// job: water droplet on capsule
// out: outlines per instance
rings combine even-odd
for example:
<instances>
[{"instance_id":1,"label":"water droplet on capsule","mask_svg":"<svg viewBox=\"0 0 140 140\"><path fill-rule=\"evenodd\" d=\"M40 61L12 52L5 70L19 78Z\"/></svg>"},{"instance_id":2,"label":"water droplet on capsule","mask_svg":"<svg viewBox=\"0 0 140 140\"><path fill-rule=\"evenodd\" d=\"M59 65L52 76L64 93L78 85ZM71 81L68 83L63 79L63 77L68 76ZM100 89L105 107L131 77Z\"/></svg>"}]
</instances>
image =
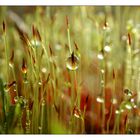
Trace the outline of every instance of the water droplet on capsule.
<instances>
[{"instance_id":1,"label":"water droplet on capsule","mask_svg":"<svg viewBox=\"0 0 140 140\"><path fill-rule=\"evenodd\" d=\"M99 96L99 97L96 98L96 101L100 103L104 103L104 99L103 98Z\"/></svg>"},{"instance_id":2,"label":"water droplet on capsule","mask_svg":"<svg viewBox=\"0 0 140 140\"><path fill-rule=\"evenodd\" d=\"M68 57L66 61L66 67L70 70L77 70L79 66L79 59L75 54L74 56L74 51L71 55L71 56Z\"/></svg>"}]
</instances>

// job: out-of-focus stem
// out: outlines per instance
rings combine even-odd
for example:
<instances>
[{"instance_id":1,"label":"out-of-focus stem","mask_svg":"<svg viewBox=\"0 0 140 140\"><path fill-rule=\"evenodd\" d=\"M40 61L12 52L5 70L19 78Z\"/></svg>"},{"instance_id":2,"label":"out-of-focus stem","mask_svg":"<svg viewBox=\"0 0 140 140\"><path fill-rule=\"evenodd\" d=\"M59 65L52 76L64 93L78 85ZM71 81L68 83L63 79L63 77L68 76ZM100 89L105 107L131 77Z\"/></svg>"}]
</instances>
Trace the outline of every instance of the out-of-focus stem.
<instances>
[{"instance_id":1,"label":"out-of-focus stem","mask_svg":"<svg viewBox=\"0 0 140 140\"><path fill-rule=\"evenodd\" d=\"M107 133L109 133L109 128L112 115L113 111L112 113L113 109L113 103L114 101L112 100L116 100L115 93L115 74L113 69L113 92L111 104L110 113L107 123Z\"/></svg>"},{"instance_id":2,"label":"out-of-focus stem","mask_svg":"<svg viewBox=\"0 0 140 140\"><path fill-rule=\"evenodd\" d=\"M4 40L5 48L5 53L6 63L6 67L7 73L6 74L7 78L6 76L7 82L8 84L9 78L9 58L8 60L9 52L7 43L6 32L4 32Z\"/></svg>"},{"instance_id":3,"label":"out-of-focus stem","mask_svg":"<svg viewBox=\"0 0 140 140\"><path fill-rule=\"evenodd\" d=\"M125 63L126 61L125 71L126 69L125 74L125 83L124 88L129 88L131 91L131 84L132 70L132 54L131 47L130 38L130 34L128 34L128 39L126 51L126 56Z\"/></svg>"}]
</instances>

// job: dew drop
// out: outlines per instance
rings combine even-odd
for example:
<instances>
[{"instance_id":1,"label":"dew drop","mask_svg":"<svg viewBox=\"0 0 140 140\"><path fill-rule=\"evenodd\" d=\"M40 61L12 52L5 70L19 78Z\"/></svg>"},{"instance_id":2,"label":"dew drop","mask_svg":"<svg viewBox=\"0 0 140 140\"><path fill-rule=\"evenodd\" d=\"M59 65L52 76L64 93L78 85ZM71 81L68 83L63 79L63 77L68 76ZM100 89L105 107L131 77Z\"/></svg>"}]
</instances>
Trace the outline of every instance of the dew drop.
<instances>
[{"instance_id":1,"label":"dew drop","mask_svg":"<svg viewBox=\"0 0 140 140\"><path fill-rule=\"evenodd\" d=\"M20 97L16 96L14 98L15 103L17 103L19 98Z\"/></svg>"},{"instance_id":2,"label":"dew drop","mask_svg":"<svg viewBox=\"0 0 140 140\"><path fill-rule=\"evenodd\" d=\"M66 61L66 67L70 70L77 70L79 66L79 59L75 54L74 56L74 51L71 55L71 56L68 57Z\"/></svg>"},{"instance_id":3,"label":"dew drop","mask_svg":"<svg viewBox=\"0 0 140 140\"><path fill-rule=\"evenodd\" d=\"M111 47L107 45L104 47L104 49L106 52L110 52L111 51Z\"/></svg>"},{"instance_id":4,"label":"dew drop","mask_svg":"<svg viewBox=\"0 0 140 140\"><path fill-rule=\"evenodd\" d=\"M25 109L27 102L27 100L22 96L16 96L15 95L14 100L16 104L19 103L23 109L24 107Z\"/></svg>"},{"instance_id":5,"label":"dew drop","mask_svg":"<svg viewBox=\"0 0 140 140\"><path fill-rule=\"evenodd\" d=\"M120 112L123 113L124 111L124 109L120 109Z\"/></svg>"},{"instance_id":6,"label":"dew drop","mask_svg":"<svg viewBox=\"0 0 140 140\"><path fill-rule=\"evenodd\" d=\"M20 96L20 103L23 108L25 108L27 104L27 100L22 96Z\"/></svg>"},{"instance_id":7,"label":"dew drop","mask_svg":"<svg viewBox=\"0 0 140 140\"><path fill-rule=\"evenodd\" d=\"M101 69L101 73L104 74L105 70L103 69Z\"/></svg>"},{"instance_id":8,"label":"dew drop","mask_svg":"<svg viewBox=\"0 0 140 140\"><path fill-rule=\"evenodd\" d=\"M101 84L104 85L104 80L101 80Z\"/></svg>"},{"instance_id":9,"label":"dew drop","mask_svg":"<svg viewBox=\"0 0 140 140\"><path fill-rule=\"evenodd\" d=\"M128 129L127 132L127 134L134 134L134 131L132 129Z\"/></svg>"},{"instance_id":10,"label":"dew drop","mask_svg":"<svg viewBox=\"0 0 140 140\"><path fill-rule=\"evenodd\" d=\"M112 104L117 104L117 99L113 98L112 100Z\"/></svg>"},{"instance_id":11,"label":"dew drop","mask_svg":"<svg viewBox=\"0 0 140 140\"><path fill-rule=\"evenodd\" d=\"M81 112L78 108L74 107L73 111L73 115L77 118L81 118Z\"/></svg>"},{"instance_id":12,"label":"dew drop","mask_svg":"<svg viewBox=\"0 0 140 140\"><path fill-rule=\"evenodd\" d=\"M96 101L100 103L104 103L104 99L103 98L99 96L99 97L96 98Z\"/></svg>"},{"instance_id":13,"label":"dew drop","mask_svg":"<svg viewBox=\"0 0 140 140\"><path fill-rule=\"evenodd\" d=\"M129 102L125 104L125 108L129 110L133 109L132 108L132 104Z\"/></svg>"},{"instance_id":14,"label":"dew drop","mask_svg":"<svg viewBox=\"0 0 140 140\"><path fill-rule=\"evenodd\" d=\"M8 84L6 84L4 88L5 92L8 92L13 85L15 88L16 82L17 81L14 81Z\"/></svg>"},{"instance_id":15,"label":"dew drop","mask_svg":"<svg viewBox=\"0 0 140 140\"><path fill-rule=\"evenodd\" d=\"M16 92L16 89L14 89L14 92Z\"/></svg>"},{"instance_id":16,"label":"dew drop","mask_svg":"<svg viewBox=\"0 0 140 140\"><path fill-rule=\"evenodd\" d=\"M128 40L127 39L127 36L125 35L123 35L121 39L124 41Z\"/></svg>"},{"instance_id":17,"label":"dew drop","mask_svg":"<svg viewBox=\"0 0 140 140\"><path fill-rule=\"evenodd\" d=\"M6 87L4 88L5 92L7 92L11 89Z\"/></svg>"},{"instance_id":18,"label":"dew drop","mask_svg":"<svg viewBox=\"0 0 140 140\"><path fill-rule=\"evenodd\" d=\"M9 65L12 69L13 67L13 63L11 62L9 62Z\"/></svg>"},{"instance_id":19,"label":"dew drop","mask_svg":"<svg viewBox=\"0 0 140 140\"><path fill-rule=\"evenodd\" d=\"M40 85L42 85L42 82L40 81L37 83Z\"/></svg>"},{"instance_id":20,"label":"dew drop","mask_svg":"<svg viewBox=\"0 0 140 140\"><path fill-rule=\"evenodd\" d=\"M29 83L27 79L26 78L23 82L26 84L28 84Z\"/></svg>"},{"instance_id":21,"label":"dew drop","mask_svg":"<svg viewBox=\"0 0 140 140\"><path fill-rule=\"evenodd\" d=\"M42 73L46 73L47 71L48 70L44 67L41 69Z\"/></svg>"},{"instance_id":22,"label":"dew drop","mask_svg":"<svg viewBox=\"0 0 140 140\"><path fill-rule=\"evenodd\" d=\"M109 27L107 22L106 21L106 25L103 26L103 30L106 30L104 31L109 32L111 30L110 27Z\"/></svg>"},{"instance_id":23,"label":"dew drop","mask_svg":"<svg viewBox=\"0 0 140 140\"><path fill-rule=\"evenodd\" d=\"M131 102L134 102L134 99L132 97Z\"/></svg>"},{"instance_id":24,"label":"dew drop","mask_svg":"<svg viewBox=\"0 0 140 140\"><path fill-rule=\"evenodd\" d=\"M29 119L26 123L26 126L30 126L31 122Z\"/></svg>"},{"instance_id":25,"label":"dew drop","mask_svg":"<svg viewBox=\"0 0 140 140\"><path fill-rule=\"evenodd\" d=\"M133 102L131 101L131 104L133 108L137 108L137 106L134 101ZM132 99L131 99L132 100Z\"/></svg>"},{"instance_id":26,"label":"dew drop","mask_svg":"<svg viewBox=\"0 0 140 140\"><path fill-rule=\"evenodd\" d=\"M40 126L37 128L40 130L42 130L42 127Z\"/></svg>"},{"instance_id":27,"label":"dew drop","mask_svg":"<svg viewBox=\"0 0 140 140\"><path fill-rule=\"evenodd\" d=\"M118 110L115 111L116 114L120 114L120 111Z\"/></svg>"},{"instance_id":28,"label":"dew drop","mask_svg":"<svg viewBox=\"0 0 140 140\"><path fill-rule=\"evenodd\" d=\"M74 113L74 115L76 118L80 118L80 116L76 113Z\"/></svg>"},{"instance_id":29,"label":"dew drop","mask_svg":"<svg viewBox=\"0 0 140 140\"><path fill-rule=\"evenodd\" d=\"M44 106L45 106L46 102L45 99L43 99L41 105Z\"/></svg>"},{"instance_id":30,"label":"dew drop","mask_svg":"<svg viewBox=\"0 0 140 140\"><path fill-rule=\"evenodd\" d=\"M60 44L56 44L55 47L55 49L59 51L60 49L61 51L62 47Z\"/></svg>"},{"instance_id":31,"label":"dew drop","mask_svg":"<svg viewBox=\"0 0 140 140\"><path fill-rule=\"evenodd\" d=\"M104 58L104 56L102 52L100 52L97 56L99 60L103 60Z\"/></svg>"},{"instance_id":32,"label":"dew drop","mask_svg":"<svg viewBox=\"0 0 140 140\"><path fill-rule=\"evenodd\" d=\"M137 108L137 105L134 105L133 108Z\"/></svg>"},{"instance_id":33,"label":"dew drop","mask_svg":"<svg viewBox=\"0 0 140 140\"><path fill-rule=\"evenodd\" d=\"M31 40L31 45L35 47L40 47L41 46L41 42L37 40L33 40L35 39Z\"/></svg>"},{"instance_id":34,"label":"dew drop","mask_svg":"<svg viewBox=\"0 0 140 140\"><path fill-rule=\"evenodd\" d=\"M66 87L71 87L71 83L70 82L66 82L64 83Z\"/></svg>"}]
</instances>

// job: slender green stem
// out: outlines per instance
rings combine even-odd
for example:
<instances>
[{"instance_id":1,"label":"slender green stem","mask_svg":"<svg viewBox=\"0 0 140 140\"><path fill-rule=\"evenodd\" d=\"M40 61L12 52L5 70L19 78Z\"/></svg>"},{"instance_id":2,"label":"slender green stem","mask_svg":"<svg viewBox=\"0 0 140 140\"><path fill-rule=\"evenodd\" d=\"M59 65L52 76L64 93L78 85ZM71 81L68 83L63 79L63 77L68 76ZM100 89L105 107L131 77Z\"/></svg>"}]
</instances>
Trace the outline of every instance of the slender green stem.
<instances>
[{"instance_id":1,"label":"slender green stem","mask_svg":"<svg viewBox=\"0 0 140 140\"><path fill-rule=\"evenodd\" d=\"M45 121L45 108L46 104L44 99L41 104L40 118L40 127L39 125L40 129L40 134L45 133L45 124L46 126Z\"/></svg>"},{"instance_id":2,"label":"slender green stem","mask_svg":"<svg viewBox=\"0 0 140 140\"><path fill-rule=\"evenodd\" d=\"M26 134L30 134L31 132L31 127L30 129L31 125L30 114L29 106L27 106L26 109Z\"/></svg>"},{"instance_id":3,"label":"slender green stem","mask_svg":"<svg viewBox=\"0 0 140 140\"><path fill-rule=\"evenodd\" d=\"M73 133L74 117L73 115L74 103L75 94L74 89L74 72L73 71L71 72L70 70L71 82L71 132Z\"/></svg>"},{"instance_id":4,"label":"slender green stem","mask_svg":"<svg viewBox=\"0 0 140 140\"><path fill-rule=\"evenodd\" d=\"M16 95L19 96L18 93L18 86L17 88L18 83L16 77L15 70L13 66L12 68L12 72L15 82L16 80L16 86L15 84L16 88Z\"/></svg>"},{"instance_id":5,"label":"slender green stem","mask_svg":"<svg viewBox=\"0 0 140 140\"><path fill-rule=\"evenodd\" d=\"M106 60L103 60L103 64L102 69L104 72L102 72L102 76L101 83L102 81L101 89L101 93L102 97L104 100L104 102L102 104L102 132L105 133L105 62L104 61Z\"/></svg>"},{"instance_id":6,"label":"slender green stem","mask_svg":"<svg viewBox=\"0 0 140 140\"><path fill-rule=\"evenodd\" d=\"M115 124L113 130L113 134L114 134L118 133L119 123L120 114L117 114L115 120Z\"/></svg>"},{"instance_id":7,"label":"slender green stem","mask_svg":"<svg viewBox=\"0 0 140 140\"><path fill-rule=\"evenodd\" d=\"M107 133L109 133L109 128L112 115L113 111L112 113L113 109L113 106L114 102L113 104L114 101L112 100L116 100L115 93L115 74L113 70L113 92L111 104L110 113L107 123Z\"/></svg>"},{"instance_id":8,"label":"slender green stem","mask_svg":"<svg viewBox=\"0 0 140 140\"><path fill-rule=\"evenodd\" d=\"M107 132L109 135L110 131L109 132L110 123L112 115L113 111L112 113L113 108L113 104L111 104L110 113L107 123Z\"/></svg>"},{"instance_id":9,"label":"slender green stem","mask_svg":"<svg viewBox=\"0 0 140 140\"><path fill-rule=\"evenodd\" d=\"M6 81L8 85L9 77L9 53L7 39L6 34L6 30L4 33L4 37L3 35L4 39L5 51L6 65ZM10 101L9 97L10 99L9 94L5 94L5 96L3 96L4 101L3 104L5 109L5 113L6 113L9 107L9 99ZM6 132L6 134L8 130L7 129L7 124L5 119L5 124ZM5 117L6 119L6 116Z\"/></svg>"},{"instance_id":10,"label":"slender green stem","mask_svg":"<svg viewBox=\"0 0 140 140\"><path fill-rule=\"evenodd\" d=\"M6 64L6 68L7 72L6 74L7 78L6 76L7 82L8 84L9 78L9 53L7 41L6 35L6 31L4 34L4 40L5 48L5 52Z\"/></svg>"},{"instance_id":11,"label":"slender green stem","mask_svg":"<svg viewBox=\"0 0 140 140\"><path fill-rule=\"evenodd\" d=\"M0 88L2 99L2 106L3 118L3 122L5 133L7 133L7 128L6 124L7 120L6 115L5 100L4 86L3 83L2 79L0 77Z\"/></svg>"}]
</instances>

